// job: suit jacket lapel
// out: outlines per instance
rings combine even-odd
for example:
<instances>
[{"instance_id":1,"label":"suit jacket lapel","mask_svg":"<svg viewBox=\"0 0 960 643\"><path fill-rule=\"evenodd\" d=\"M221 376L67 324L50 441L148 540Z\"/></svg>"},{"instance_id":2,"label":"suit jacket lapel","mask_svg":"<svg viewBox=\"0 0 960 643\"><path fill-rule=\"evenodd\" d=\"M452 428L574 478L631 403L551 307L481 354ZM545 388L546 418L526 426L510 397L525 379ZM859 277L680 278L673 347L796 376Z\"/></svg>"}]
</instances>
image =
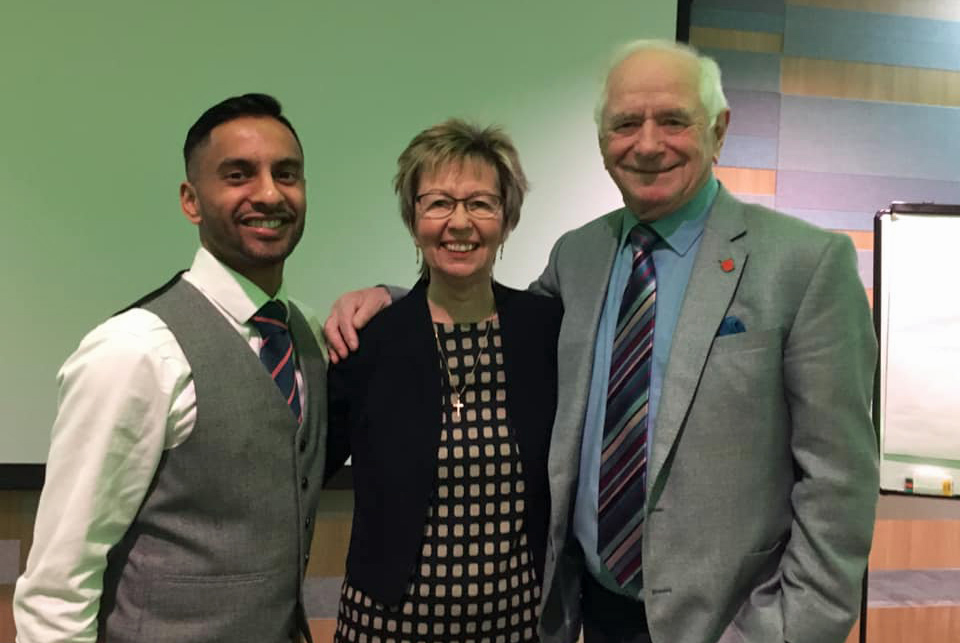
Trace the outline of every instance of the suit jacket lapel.
<instances>
[{"instance_id":1,"label":"suit jacket lapel","mask_svg":"<svg viewBox=\"0 0 960 643\"><path fill-rule=\"evenodd\" d=\"M622 216L632 216L625 210L620 210L612 216L607 216L603 226L598 229L599 234L590 240L589 245L580 250L585 260L577 264L577 284L584 289L582 295L572 300L580 305L589 301L589 308L585 308L581 311L586 314L591 337L595 336L606 299L613 264L616 258L619 247Z\"/></svg>"},{"instance_id":2,"label":"suit jacket lapel","mask_svg":"<svg viewBox=\"0 0 960 643\"><path fill-rule=\"evenodd\" d=\"M652 498L657 497L660 487L656 486L672 451L695 393L716 333L736 292L748 255L744 237L746 230L741 205L721 186L705 225L703 236L686 291L674 335L655 424L651 465L648 471L648 486ZM732 259L732 267L724 262Z\"/></svg>"}]
</instances>

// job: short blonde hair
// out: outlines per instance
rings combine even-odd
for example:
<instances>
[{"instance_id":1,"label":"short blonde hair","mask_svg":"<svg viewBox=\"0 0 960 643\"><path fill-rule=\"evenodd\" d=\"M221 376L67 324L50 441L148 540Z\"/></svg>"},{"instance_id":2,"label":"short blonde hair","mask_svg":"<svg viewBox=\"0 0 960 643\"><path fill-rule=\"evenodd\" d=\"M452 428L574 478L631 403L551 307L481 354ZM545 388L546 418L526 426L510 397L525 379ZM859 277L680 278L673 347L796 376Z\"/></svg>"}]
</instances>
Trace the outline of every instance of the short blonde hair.
<instances>
[{"instance_id":1,"label":"short blonde hair","mask_svg":"<svg viewBox=\"0 0 960 643\"><path fill-rule=\"evenodd\" d=\"M400 155L397 162L397 172L394 178L394 189L398 197L403 222L411 233L415 231L417 193L421 177L433 173L448 165L459 165L469 161L486 163L496 171L503 205L503 223L505 235L514 229L519 222L521 207L529 185L520 163L518 154L512 142L502 129L496 126L481 127L459 119L450 119L418 133Z\"/></svg>"}]
</instances>

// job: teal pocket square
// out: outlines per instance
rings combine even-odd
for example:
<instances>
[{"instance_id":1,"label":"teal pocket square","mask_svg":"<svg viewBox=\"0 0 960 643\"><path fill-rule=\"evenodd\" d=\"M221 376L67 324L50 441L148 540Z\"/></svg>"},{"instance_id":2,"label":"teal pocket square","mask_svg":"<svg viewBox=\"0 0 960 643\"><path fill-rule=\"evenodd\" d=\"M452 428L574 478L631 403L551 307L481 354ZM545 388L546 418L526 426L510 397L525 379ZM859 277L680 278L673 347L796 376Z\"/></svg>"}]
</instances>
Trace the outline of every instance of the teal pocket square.
<instances>
[{"instance_id":1,"label":"teal pocket square","mask_svg":"<svg viewBox=\"0 0 960 643\"><path fill-rule=\"evenodd\" d=\"M722 322L716 334L717 337L745 332L746 330L745 326L739 318L735 316L726 316Z\"/></svg>"}]
</instances>

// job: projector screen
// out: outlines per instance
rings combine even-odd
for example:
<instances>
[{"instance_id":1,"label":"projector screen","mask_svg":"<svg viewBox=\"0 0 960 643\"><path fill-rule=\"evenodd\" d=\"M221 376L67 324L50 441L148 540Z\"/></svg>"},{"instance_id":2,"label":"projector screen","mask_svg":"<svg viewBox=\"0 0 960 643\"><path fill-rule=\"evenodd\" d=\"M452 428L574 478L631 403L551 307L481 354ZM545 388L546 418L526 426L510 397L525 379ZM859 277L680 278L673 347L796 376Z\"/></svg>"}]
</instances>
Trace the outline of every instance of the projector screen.
<instances>
[{"instance_id":1,"label":"projector screen","mask_svg":"<svg viewBox=\"0 0 960 643\"><path fill-rule=\"evenodd\" d=\"M0 464L44 462L56 406L55 372L89 329L189 265L198 242L196 229L180 214L177 193L183 175L181 149L186 130L204 109L228 96L255 90L276 95L301 136L306 154L308 209L306 235L287 265L285 280L291 294L324 318L332 300L342 291L381 282L411 284L416 277L415 250L401 223L390 183L398 153L419 130L452 116L504 126L517 145L532 186L520 224L508 242L495 276L509 285L524 286L544 267L550 246L561 233L621 204L618 193L602 168L592 117L602 67L615 45L641 37L674 38L677 3L672 0L607 0L599 3L502 0L375 2L190 2L134 3L117 0L94 0L82 3L17 3L3 10L0 31L5 100L0 101L0 188L3 198L6 247L2 255L5 340L2 344Z\"/></svg>"},{"instance_id":2,"label":"projector screen","mask_svg":"<svg viewBox=\"0 0 960 643\"><path fill-rule=\"evenodd\" d=\"M960 382L957 371L960 360L960 297L956 296L955 255L957 242L960 238L960 206L940 206L928 204L895 204L889 212L878 216L876 235L878 250L875 254L880 278L875 303L879 308L880 370L878 400L881 435L881 488L886 490L947 496L960 495Z\"/></svg>"}]
</instances>

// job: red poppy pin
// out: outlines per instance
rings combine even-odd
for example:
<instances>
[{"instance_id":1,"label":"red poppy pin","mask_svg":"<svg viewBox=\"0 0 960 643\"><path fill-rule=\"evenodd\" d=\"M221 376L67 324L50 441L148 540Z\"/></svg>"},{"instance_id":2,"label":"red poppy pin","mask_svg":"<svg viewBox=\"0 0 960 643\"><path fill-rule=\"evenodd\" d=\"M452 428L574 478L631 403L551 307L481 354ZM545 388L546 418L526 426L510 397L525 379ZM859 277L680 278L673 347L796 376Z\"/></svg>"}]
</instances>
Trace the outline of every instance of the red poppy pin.
<instances>
[{"instance_id":1,"label":"red poppy pin","mask_svg":"<svg viewBox=\"0 0 960 643\"><path fill-rule=\"evenodd\" d=\"M721 261L720 264L722 270L728 273L733 271L735 266L733 258L728 258Z\"/></svg>"}]
</instances>

